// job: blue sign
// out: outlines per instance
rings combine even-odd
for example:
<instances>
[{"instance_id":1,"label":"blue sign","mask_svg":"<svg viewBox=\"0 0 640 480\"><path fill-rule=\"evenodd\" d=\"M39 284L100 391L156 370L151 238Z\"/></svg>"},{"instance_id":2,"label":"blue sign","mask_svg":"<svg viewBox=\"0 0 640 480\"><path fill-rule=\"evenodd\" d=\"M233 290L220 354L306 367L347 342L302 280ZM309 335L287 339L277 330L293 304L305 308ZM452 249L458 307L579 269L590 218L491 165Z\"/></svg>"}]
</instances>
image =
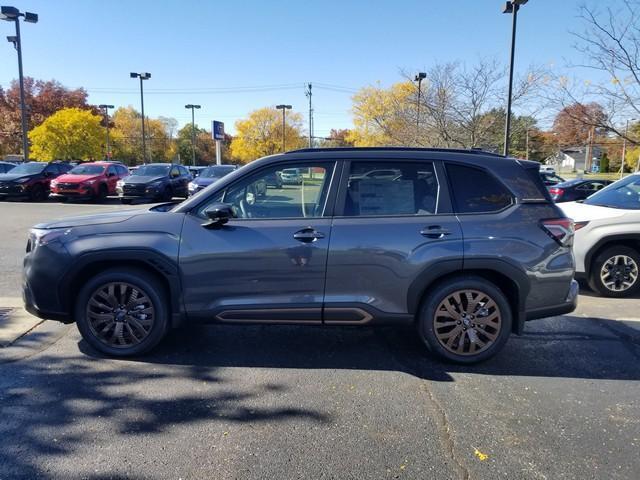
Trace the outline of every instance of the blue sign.
<instances>
[{"instance_id":1,"label":"blue sign","mask_svg":"<svg viewBox=\"0 0 640 480\"><path fill-rule=\"evenodd\" d=\"M214 140L224 140L224 123L219 121L213 121L212 124L212 135Z\"/></svg>"}]
</instances>

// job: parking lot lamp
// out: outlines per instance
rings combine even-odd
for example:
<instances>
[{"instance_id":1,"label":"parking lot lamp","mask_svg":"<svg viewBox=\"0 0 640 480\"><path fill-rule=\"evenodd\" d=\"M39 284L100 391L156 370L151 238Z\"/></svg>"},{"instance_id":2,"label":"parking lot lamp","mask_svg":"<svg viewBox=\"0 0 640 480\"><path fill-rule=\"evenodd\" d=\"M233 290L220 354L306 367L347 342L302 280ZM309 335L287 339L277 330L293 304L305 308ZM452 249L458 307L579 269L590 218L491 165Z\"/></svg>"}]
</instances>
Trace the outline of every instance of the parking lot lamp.
<instances>
[{"instance_id":1,"label":"parking lot lamp","mask_svg":"<svg viewBox=\"0 0 640 480\"><path fill-rule=\"evenodd\" d=\"M286 150L286 115L286 110L291 109L292 109L292 105L290 105L281 104L276 106L276 109L282 110L282 152L284 153Z\"/></svg>"},{"instance_id":2,"label":"parking lot lamp","mask_svg":"<svg viewBox=\"0 0 640 480\"><path fill-rule=\"evenodd\" d=\"M426 72L420 72L415 76L414 81L418 82L417 104L416 121L416 137L415 142L418 143L419 133L420 112L421 90L421 83L426 77Z\"/></svg>"},{"instance_id":3,"label":"parking lot lamp","mask_svg":"<svg viewBox=\"0 0 640 480\"><path fill-rule=\"evenodd\" d=\"M9 42L13 43L17 51L18 59L19 77L21 116L22 137L23 149L23 158L26 163L29 159L29 148L27 132L28 132L25 100L23 72L22 55L20 27L19 18L24 16L24 21L28 23L37 23L38 19L38 15L30 12L20 12L17 8L9 6L0 6L0 20L11 21L15 22L15 28L16 36L7 37Z\"/></svg>"},{"instance_id":4,"label":"parking lot lamp","mask_svg":"<svg viewBox=\"0 0 640 480\"><path fill-rule=\"evenodd\" d=\"M505 126L504 149L504 154L506 157L509 153L510 141L510 126L511 116L512 96L513 78L514 60L517 17L517 13L521 5L526 4L528 0L512 0L506 2L503 12L512 14L512 26L511 45L510 56L509 77L507 103Z\"/></svg>"},{"instance_id":5,"label":"parking lot lamp","mask_svg":"<svg viewBox=\"0 0 640 480\"><path fill-rule=\"evenodd\" d=\"M143 81L151 78L151 74L147 72L139 73L131 72L130 75L131 78L140 78L141 109L142 121L142 137L143 163L146 163L146 146L145 123L144 105L143 88Z\"/></svg>"},{"instance_id":6,"label":"parking lot lamp","mask_svg":"<svg viewBox=\"0 0 640 480\"><path fill-rule=\"evenodd\" d=\"M109 127L109 115L108 110L114 108L114 105L100 104L99 108L103 110L105 118L106 130L106 145L105 156L107 160L111 158L110 146Z\"/></svg>"},{"instance_id":7,"label":"parking lot lamp","mask_svg":"<svg viewBox=\"0 0 640 480\"><path fill-rule=\"evenodd\" d=\"M192 165L194 166L196 165L195 148L196 139L195 124L195 118L194 113L195 109L200 109L202 106L193 104L188 104L184 106L187 109L191 109L192 119Z\"/></svg>"}]
</instances>

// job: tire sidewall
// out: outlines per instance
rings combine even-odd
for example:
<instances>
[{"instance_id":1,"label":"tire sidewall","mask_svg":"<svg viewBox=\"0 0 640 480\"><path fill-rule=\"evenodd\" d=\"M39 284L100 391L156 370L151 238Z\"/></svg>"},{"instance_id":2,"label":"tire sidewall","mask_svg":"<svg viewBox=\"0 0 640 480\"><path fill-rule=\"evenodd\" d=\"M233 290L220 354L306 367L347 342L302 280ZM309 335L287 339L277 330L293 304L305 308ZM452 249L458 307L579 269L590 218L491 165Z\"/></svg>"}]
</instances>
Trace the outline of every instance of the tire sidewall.
<instances>
[{"instance_id":1,"label":"tire sidewall","mask_svg":"<svg viewBox=\"0 0 640 480\"><path fill-rule=\"evenodd\" d=\"M421 339L431 351L440 357L448 361L461 364L472 364L488 359L500 351L504 346L512 330L512 315L511 308L503 292L496 286L485 279L470 276L454 278L444 282L427 294L421 306L417 325ZM460 356L448 351L445 347L440 344L435 333L433 320L436 310L442 301L449 295L457 290L476 290L487 294L496 302L502 317L502 325L497 339L489 348L475 355Z\"/></svg>"},{"instance_id":2,"label":"tire sidewall","mask_svg":"<svg viewBox=\"0 0 640 480\"><path fill-rule=\"evenodd\" d=\"M601 295L606 297L619 298L627 297L636 294L640 288L640 275L629 289L619 292L612 291L607 288L601 280L600 276L600 272L605 262L610 258L616 255L624 255L632 258L640 270L640 254L632 248L622 245L607 248L597 255L593 262L589 282L589 286L595 291Z\"/></svg>"},{"instance_id":3,"label":"tire sidewall","mask_svg":"<svg viewBox=\"0 0 640 480\"><path fill-rule=\"evenodd\" d=\"M134 269L113 269L101 273L90 279L81 289L77 299L74 311L74 316L79 331L84 339L95 349L110 356L125 357L142 354L150 350L158 344L166 334L168 327L168 309L166 303L161 299L164 294L162 285L152 276L143 271ZM116 348L108 346L99 340L92 332L86 317L86 306L92 294L102 285L116 281L126 282L138 287L146 293L154 307L156 316L151 332L141 343L127 348Z\"/></svg>"}]
</instances>

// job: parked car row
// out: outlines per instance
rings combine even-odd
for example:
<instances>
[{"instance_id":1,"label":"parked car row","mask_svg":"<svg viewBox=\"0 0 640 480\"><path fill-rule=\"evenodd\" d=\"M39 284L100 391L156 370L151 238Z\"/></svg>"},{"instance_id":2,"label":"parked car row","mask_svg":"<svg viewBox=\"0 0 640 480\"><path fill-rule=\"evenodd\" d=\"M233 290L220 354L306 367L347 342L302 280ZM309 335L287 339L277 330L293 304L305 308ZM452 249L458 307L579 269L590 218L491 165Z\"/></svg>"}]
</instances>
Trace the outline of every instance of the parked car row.
<instances>
[{"instance_id":1,"label":"parked car row","mask_svg":"<svg viewBox=\"0 0 640 480\"><path fill-rule=\"evenodd\" d=\"M101 201L110 196L118 196L122 203L130 203L135 200L164 201L177 197L187 198L191 194L195 193L219 178L236 169L236 165L225 165L200 168L198 177L194 180L191 172L185 166L166 163L147 164L128 168L120 162L98 161L75 165L65 162L29 162L17 165L9 162L0 162L0 198L15 198L36 201L42 201L49 197L62 201L71 199L89 201Z\"/></svg>"}]
</instances>

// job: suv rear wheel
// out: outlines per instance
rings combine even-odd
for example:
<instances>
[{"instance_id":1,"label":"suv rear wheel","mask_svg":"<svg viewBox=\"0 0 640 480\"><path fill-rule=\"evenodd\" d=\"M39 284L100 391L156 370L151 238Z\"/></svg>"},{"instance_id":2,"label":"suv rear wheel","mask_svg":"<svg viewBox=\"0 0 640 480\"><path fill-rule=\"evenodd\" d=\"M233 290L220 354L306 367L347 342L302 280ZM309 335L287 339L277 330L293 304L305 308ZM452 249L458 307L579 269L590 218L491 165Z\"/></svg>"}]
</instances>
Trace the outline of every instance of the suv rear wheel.
<instances>
[{"instance_id":1,"label":"suv rear wheel","mask_svg":"<svg viewBox=\"0 0 640 480\"><path fill-rule=\"evenodd\" d=\"M592 264L589 279L589 286L594 290L604 296L617 298L629 296L637 292L640 287L640 281L638 280L640 261L640 256L635 249L622 245L615 245L607 248L597 255Z\"/></svg>"},{"instance_id":2,"label":"suv rear wheel","mask_svg":"<svg viewBox=\"0 0 640 480\"><path fill-rule=\"evenodd\" d=\"M430 350L446 360L464 364L469 364L486 360L502 349L511 331L512 319L511 309L504 295L500 289L483 278L472 276L453 278L441 283L430 292L423 302L418 321L418 326L420 337Z\"/></svg>"},{"instance_id":3,"label":"suv rear wheel","mask_svg":"<svg viewBox=\"0 0 640 480\"><path fill-rule=\"evenodd\" d=\"M106 270L90 279L81 290L75 307L75 317L78 328L84 339L93 347L103 353L113 356L123 357L145 353L157 345L166 333L168 325L168 309L166 303L162 300L164 296L163 289L156 278L141 270L124 268Z\"/></svg>"}]
</instances>

